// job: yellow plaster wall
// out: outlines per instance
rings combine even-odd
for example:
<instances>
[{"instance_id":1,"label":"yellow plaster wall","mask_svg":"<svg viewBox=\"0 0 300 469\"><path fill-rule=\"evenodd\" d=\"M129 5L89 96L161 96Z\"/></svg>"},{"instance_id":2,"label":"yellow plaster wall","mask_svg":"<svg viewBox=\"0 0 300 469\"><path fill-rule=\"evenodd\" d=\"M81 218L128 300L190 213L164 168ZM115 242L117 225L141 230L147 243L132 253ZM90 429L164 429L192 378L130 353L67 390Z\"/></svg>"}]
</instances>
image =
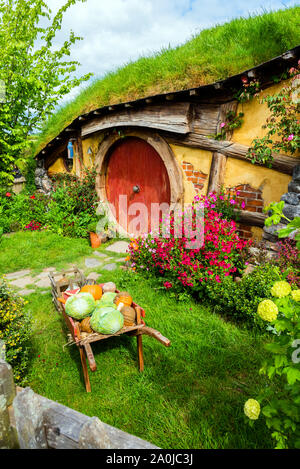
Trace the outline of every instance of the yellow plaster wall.
<instances>
[{"instance_id":1,"label":"yellow plaster wall","mask_svg":"<svg viewBox=\"0 0 300 469\"><path fill-rule=\"evenodd\" d=\"M97 154L99 146L102 142L104 138L104 134L103 132L101 133L97 132L89 137L83 140L82 139L83 156L84 164L86 167L90 167L94 165L95 155ZM88 149L91 148L93 153L92 155L88 155Z\"/></svg>"},{"instance_id":2,"label":"yellow plaster wall","mask_svg":"<svg viewBox=\"0 0 300 469\"><path fill-rule=\"evenodd\" d=\"M194 170L197 170L205 174L207 174L207 178L201 193L206 195L207 191L210 171L212 159L212 153L209 151L179 146L177 145L170 145L177 161L181 169L183 161L190 163L194 166ZM185 193L184 198L184 203L191 203L194 199L196 192L193 184L190 180L189 182L183 170L183 172Z\"/></svg>"},{"instance_id":3,"label":"yellow plaster wall","mask_svg":"<svg viewBox=\"0 0 300 469\"><path fill-rule=\"evenodd\" d=\"M54 164L49 167L48 172L50 176L55 174L58 173L67 173L67 171L66 169L62 158L58 158L54 163Z\"/></svg>"},{"instance_id":4,"label":"yellow plaster wall","mask_svg":"<svg viewBox=\"0 0 300 469\"><path fill-rule=\"evenodd\" d=\"M245 145L250 146L255 138L261 138L266 135L268 129L263 129L262 126L266 123L266 119L270 116L270 112L266 103L261 103L260 100L268 95L273 95L277 93L285 86L289 85L289 80L288 80L272 86L260 92L259 98L254 98L247 102L238 104L237 113L244 112L243 123L240 128L234 130L232 137L232 141ZM274 140L276 140L276 135L273 136ZM298 151L297 157L300 153Z\"/></svg>"},{"instance_id":5,"label":"yellow plaster wall","mask_svg":"<svg viewBox=\"0 0 300 469\"><path fill-rule=\"evenodd\" d=\"M265 206L274 201L280 201L280 197L287 191L289 182L291 181L291 177L288 175L280 173L274 170L254 165L250 163L232 158L228 158L226 167L224 184L226 188L235 187L242 184L248 184L254 188L262 190L262 195Z\"/></svg>"}]
</instances>

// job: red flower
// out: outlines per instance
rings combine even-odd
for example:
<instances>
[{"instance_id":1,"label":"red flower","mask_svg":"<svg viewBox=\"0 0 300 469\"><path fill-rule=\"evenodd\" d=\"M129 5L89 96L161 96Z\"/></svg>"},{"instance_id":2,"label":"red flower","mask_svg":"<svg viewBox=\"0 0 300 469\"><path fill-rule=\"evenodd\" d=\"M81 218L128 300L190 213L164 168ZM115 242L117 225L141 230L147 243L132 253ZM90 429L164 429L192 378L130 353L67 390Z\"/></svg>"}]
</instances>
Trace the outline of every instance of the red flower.
<instances>
[{"instance_id":1,"label":"red flower","mask_svg":"<svg viewBox=\"0 0 300 469\"><path fill-rule=\"evenodd\" d=\"M6 197L11 197L13 195L11 193L7 192L6 195Z\"/></svg>"},{"instance_id":2,"label":"red flower","mask_svg":"<svg viewBox=\"0 0 300 469\"><path fill-rule=\"evenodd\" d=\"M34 196L30 196L30 199L34 199L37 198L33 195Z\"/></svg>"}]
</instances>

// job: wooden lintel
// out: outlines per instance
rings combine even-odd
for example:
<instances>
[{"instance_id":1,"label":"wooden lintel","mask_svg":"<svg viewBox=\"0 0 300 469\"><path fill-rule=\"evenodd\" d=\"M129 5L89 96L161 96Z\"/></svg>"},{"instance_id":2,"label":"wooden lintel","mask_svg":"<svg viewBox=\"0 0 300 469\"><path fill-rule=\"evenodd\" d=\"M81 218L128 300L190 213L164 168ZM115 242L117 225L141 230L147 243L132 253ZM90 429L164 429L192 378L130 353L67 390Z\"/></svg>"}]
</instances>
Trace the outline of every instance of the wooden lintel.
<instances>
[{"instance_id":1,"label":"wooden lintel","mask_svg":"<svg viewBox=\"0 0 300 469\"><path fill-rule=\"evenodd\" d=\"M169 132L180 134L186 134L191 131L190 124L190 108L191 104L187 102L180 103L171 103L167 106L158 106L160 105L147 106L140 108L121 110L113 115L107 114L97 118L93 119L82 126L81 132L82 138L96 132L115 127L127 127L129 126L142 127L163 130Z\"/></svg>"},{"instance_id":2,"label":"wooden lintel","mask_svg":"<svg viewBox=\"0 0 300 469\"><path fill-rule=\"evenodd\" d=\"M252 212L243 210L239 212L239 218L238 222L242 223L243 224L251 226L255 226L263 228L267 215L262 213Z\"/></svg>"}]
</instances>

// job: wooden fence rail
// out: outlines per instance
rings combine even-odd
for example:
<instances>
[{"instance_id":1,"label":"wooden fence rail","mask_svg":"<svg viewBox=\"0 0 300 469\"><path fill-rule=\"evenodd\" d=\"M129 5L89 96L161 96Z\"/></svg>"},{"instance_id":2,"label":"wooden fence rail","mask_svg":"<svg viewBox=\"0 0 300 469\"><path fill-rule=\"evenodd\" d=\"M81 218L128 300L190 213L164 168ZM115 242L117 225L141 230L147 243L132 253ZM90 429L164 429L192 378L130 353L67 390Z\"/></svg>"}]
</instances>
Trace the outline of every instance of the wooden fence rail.
<instances>
[{"instance_id":1,"label":"wooden fence rail","mask_svg":"<svg viewBox=\"0 0 300 469\"><path fill-rule=\"evenodd\" d=\"M0 449L125 449L156 449L157 447L143 440L104 423L95 417L90 417L36 394L30 388L20 389L15 387L11 365L0 359Z\"/></svg>"}]
</instances>

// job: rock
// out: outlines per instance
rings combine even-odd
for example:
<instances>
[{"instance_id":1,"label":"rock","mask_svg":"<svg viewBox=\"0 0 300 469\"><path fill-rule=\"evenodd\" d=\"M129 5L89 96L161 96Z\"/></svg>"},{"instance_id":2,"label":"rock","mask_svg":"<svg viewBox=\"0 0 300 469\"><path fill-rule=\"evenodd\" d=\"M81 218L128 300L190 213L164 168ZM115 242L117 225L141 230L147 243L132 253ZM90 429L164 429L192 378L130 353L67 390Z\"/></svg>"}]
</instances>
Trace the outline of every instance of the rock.
<instances>
[{"instance_id":1,"label":"rock","mask_svg":"<svg viewBox=\"0 0 300 469\"><path fill-rule=\"evenodd\" d=\"M35 293L35 290L31 289L25 289L20 291L19 290L18 295L22 297L27 296L33 293Z\"/></svg>"},{"instance_id":2,"label":"rock","mask_svg":"<svg viewBox=\"0 0 300 469\"><path fill-rule=\"evenodd\" d=\"M298 182L300 182L300 164L296 165L293 169L293 181Z\"/></svg>"},{"instance_id":3,"label":"rock","mask_svg":"<svg viewBox=\"0 0 300 469\"><path fill-rule=\"evenodd\" d=\"M40 166L36 168L35 173L35 183L38 191L44 193L48 195L52 190L53 187L52 182L49 177L46 170L42 167Z\"/></svg>"},{"instance_id":4,"label":"rock","mask_svg":"<svg viewBox=\"0 0 300 469\"><path fill-rule=\"evenodd\" d=\"M25 276L30 274L31 272L31 270L29 269L25 270L24 270L11 273L6 275L6 278L9 280L17 279Z\"/></svg>"},{"instance_id":5,"label":"rock","mask_svg":"<svg viewBox=\"0 0 300 469\"><path fill-rule=\"evenodd\" d=\"M124 241L119 241L107 247L106 250L109 251L117 253L126 253L128 249L128 242Z\"/></svg>"},{"instance_id":6,"label":"rock","mask_svg":"<svg viewBox=\"0 0 300 469\"><path fill-rule=\"evenodd\" d=\"M87 280L92 280L96 282L97 282L98 278L102 275L100 274L95 272L91 272L87 277Z\"/></svg>"},{"instance_id":7,"label":"rock","mask_svg":"<svg viewBox=\"0 0 300 469\"><path fill-rule=\"evenodd\" d=\"M92 258L88 258L86 259L85 260L85 264L87 268L92 268L101 266L101 262L96 259Z\"/></svg>"},{"instance_id":8,"label":"rock","mask_svg":"<svg viewBox=\"0 0 300 469\"><path fill-rule=\"evenodd\" d=\"M15 280L14 280L9 284L15 286L19 288L24 289L27 285L31 285L35 283L35 279L28 276Z\"/></svg>"},{"instance_id":9,"label":"rock","mask_svg":"<svg viewBox=\"0 0 300 469\"><path fill-rule=\"evenodd\" d=\"M291 220L292 220L296 217L300 217L300 205L296 205L286 204L285 205L283 209L283 214L288 218Z\"/></svg>"},{"instance_id":10,"label":"rock","mask_svg":"<svg viewBox=\"0 0 300 469\"><path fill-rule=\"evenodd\" d=\"M103 270L112 271L116 269L117 267L118 266L114 263L110 264L108 264L103 267Z\"/></svg>"},{"instance_id":11,"label":"rock","mask_svg":"<svg viewBox=\"0 0 300 469\"><path fill-rule=\"evenodd\" d=\"M291 181L288 186L288 191L290 192L294 192L298 194L300 194L300 182L292 181Z\"/></svg>"},{"instance_id":12,"label":"rock","mask_svg":"<svg viewBox=\"0 0 300 469\"><path fill-rule=\"evenodd\" d=\"M299 194L298 194L294 192L288 192L281 197L281 201L283 201L287 204L292 205L298 205L300 202L299 198Z\"/></svg>"},{"instance_id":13,"label":"rock","mask_svg":"<svg viewBox=\"0 0 300 469\"><path fill-rule=\"evenodd\" d=\"M46 288L50 287L50 280L47 276L46 278L42 278L37 282L35 282L35 285L40 288Z\"/></svg>"},{"instance_id":14,"label":"rock","mask_svg":"<svg viewBox=\"0 0 300 469\"><path fill-rule=\"evenodd\" d=\"M242 282L242 278L240 277L235 277L234 280L236 283L241 283Z\"/></svg>"},{"instance_id":15,"label":"rock","mask_svg":"<svg viewBox=\"0 0 300 469\"><path fill-rule=\"evenodd\" d=\"M104 258L108 258L107 257L105 254L98 251L94 251L93 254L94 255L98 257Z\"/></svg>"},{"instance_id":16,"label":"rock","mask_svg":"<svg viewBox=\"0 0 300 469\"><path fill-rule=\"evenodd\" d=\"M245 269L243 273L243 276L249 275L251 273L255 270L255 266L253 264L249 264Z\"/></svg>"}]
</instances>

